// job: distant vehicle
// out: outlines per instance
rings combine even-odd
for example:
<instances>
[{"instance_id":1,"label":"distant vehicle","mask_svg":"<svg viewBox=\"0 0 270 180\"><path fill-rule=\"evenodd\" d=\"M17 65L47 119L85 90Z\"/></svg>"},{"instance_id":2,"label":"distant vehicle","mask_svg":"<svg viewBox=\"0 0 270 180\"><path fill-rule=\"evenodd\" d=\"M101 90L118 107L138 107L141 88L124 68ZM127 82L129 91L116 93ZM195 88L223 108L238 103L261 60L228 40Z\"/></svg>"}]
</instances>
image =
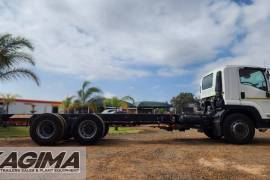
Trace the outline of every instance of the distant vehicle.
<instances>
[{"instance_id":1,"label":"distant vehicle","mask_svg":"<svg viewBox=\"0 0 270 180\"><path fill-rule=\"evenodd\" d=\"M101 114L126 114L126 112L124 111L118 111L115 109L108 109L104 110Z\"/></svg>"},{"instance_id":2,"label":"distant vehicle","mask_svg":"<svg viewBox=\"0 0 270 180\"><path fill-rule=\"evenodd\" d=\"M114 109L107 109L103 111L102 114L115 114L116 112L116 110Z\"/></svg>"}]
</instances>

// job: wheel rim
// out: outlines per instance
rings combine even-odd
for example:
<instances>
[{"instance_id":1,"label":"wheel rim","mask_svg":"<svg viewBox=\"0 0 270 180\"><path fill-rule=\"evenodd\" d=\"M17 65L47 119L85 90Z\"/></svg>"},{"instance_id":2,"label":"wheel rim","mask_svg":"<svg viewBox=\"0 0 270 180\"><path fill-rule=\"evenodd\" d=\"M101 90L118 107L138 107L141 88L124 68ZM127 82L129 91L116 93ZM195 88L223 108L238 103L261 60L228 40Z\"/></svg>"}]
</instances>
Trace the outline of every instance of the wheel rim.
<instances>
[{"instance_id":1,"label":"wheel rim","mask_svg":"<svg viewBox=\"0 0 270 180\"><path fill-rule=\"evenodd\" d=\"M235 137L239 139L243 139L247 137L248 136L250 131L249 132L249 128L248 124L247 124L243 122L238 121L232 124L232 129Z\"/></svg>"},{"instance_id":2,"label":"wheel rim","mask_svg":"<svg viewBox=\"0 0 270 180\"><path fill-rule=\"evenodd\" d=\"M54 135L56 132L56 127L55 123L51 122L53 121L48 120L44 120L40 122L37 127L37 134L40 138L45 139L49 139L54 136Z\"/></svg>"},{"instance_id":3,"label":"wheel rim","mask_svg":"<svg viewBox=\"0 0 270 180\"><path fill-rule=\"evenodd\" d=\"M85 139L90 139L94 137L96 135L97 131L97 127L96 123L91 120L87 120L83 121L80 123L78 128L79 132L78 132L80 136L84 138Z\"/></svg>"}]
</instances>

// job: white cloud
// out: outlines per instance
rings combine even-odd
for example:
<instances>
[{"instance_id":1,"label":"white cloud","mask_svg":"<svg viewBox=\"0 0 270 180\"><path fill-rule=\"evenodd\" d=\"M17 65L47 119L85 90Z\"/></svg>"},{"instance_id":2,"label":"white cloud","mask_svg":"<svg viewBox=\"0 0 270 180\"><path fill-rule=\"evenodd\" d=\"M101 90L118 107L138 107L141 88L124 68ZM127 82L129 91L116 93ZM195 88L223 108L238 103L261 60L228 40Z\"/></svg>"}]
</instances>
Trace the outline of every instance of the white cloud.
<instances>
[{"instance_id":1,"label":"white cloud","mask_svg":"<svg viewBox=\"0 0 270 180\"><path fill-rule=\"evenodd\" d=\"M103 96L106 98L111 98L115 96L116 96L116 95L110 92L104 92Z\"/></svg>"},{"instance_id":2,"label":"white cloud","mask_svg":"<svg viewBox=\"0 0 270 180\"><path fill-rule=\"evenodd\" d=\"M187 74L191 71L185 69L179 68L175 68L171 67L169 68L161 68L157 71L157 75L164 77L172 77L181 75L186 74Z\"/></svg>"},{"instance_id":3,"label":"white cloud","mask_svg":"<svg viewBox=\"0 0 270 180\"><path fill-rule=\"evenodd\" d=\"M262 64L269 59L269 34L270 30L269 15L269 1L259 0L255 1L253 5L247 6L240 6L229 0L214 1L210 0L192 0L188 1L184 0L104 0L42 0L38 1L26 0L2 0L0 4L0 33L9 32L29 38L35 43L36 48L35 55L38 67L54 72L65 73L79 76L85 79L125 79L133 77L142 77L154 75L165 76L176 76L191 72L185 66L200 63L207 63L206 67L199 67L203 70L226 63L237 63ZM237 35L242 32L247 32L246 38L232 47L233 58L219 59L213 62L219 52L233 43Z\"/></svg>"},{"instance_id":4,"label":"white cloud","mask_svg":"<svg viewBox=\"0 0 270 180\"><path fill-rule=\"evenodd\" d=\"M244 38L243 38L231 48L232 53L232 57L220 58L213 62L206 65L202 70L203 73L209 70L219 66L228 64L247 65L252 65L265 67L270 67L269 63L270 59L270 55L269 51L270 47L270 38L269 34L270 30L270 13L269 9L270 5L270 1L256 0L253 5L243 7L241 15L241 21L239 21L239 27L245 34Z\"/></svg>"}]
</instances>

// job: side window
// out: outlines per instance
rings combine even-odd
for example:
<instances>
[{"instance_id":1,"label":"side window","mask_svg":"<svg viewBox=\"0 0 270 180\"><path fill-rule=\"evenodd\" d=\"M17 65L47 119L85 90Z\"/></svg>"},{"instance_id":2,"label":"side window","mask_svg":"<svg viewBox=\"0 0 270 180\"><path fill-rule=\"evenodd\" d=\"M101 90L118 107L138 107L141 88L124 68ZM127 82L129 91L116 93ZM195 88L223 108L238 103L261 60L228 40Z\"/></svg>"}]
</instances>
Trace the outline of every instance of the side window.
<instances>
[{"instance_id":1,"label":"side window","mask_svg":"<svg viewBox=\"0 0 270 180\"><path fill-rule=\"evenodd\" d=\"M239 71L240 79L240 83L244 85L248 85L262 90L267 91L267 85L266 80L264 74L261 70L255 69L240 69Z\"/></svg>"},{"instance_id":2,"label":"side window","mask_svg":"<svg viewBox=\"0 0 270 180\"><path fill-rule=\"evenodd\" d=\"M210 74L204 77L202 81L202 90L208 89L212 87L213 85L213 74L214 73Z\"/></svg>"}]
</instances>

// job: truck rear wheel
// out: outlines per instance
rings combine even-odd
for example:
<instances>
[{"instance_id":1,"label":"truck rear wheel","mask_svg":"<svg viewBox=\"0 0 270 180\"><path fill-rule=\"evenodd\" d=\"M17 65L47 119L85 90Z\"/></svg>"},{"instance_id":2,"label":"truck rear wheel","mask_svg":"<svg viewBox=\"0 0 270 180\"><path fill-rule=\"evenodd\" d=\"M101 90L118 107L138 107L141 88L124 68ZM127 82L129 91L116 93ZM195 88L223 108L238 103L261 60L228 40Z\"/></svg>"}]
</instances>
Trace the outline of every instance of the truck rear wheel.
<instances>
[{"instance_id":1,"label":"truck rear wheel","mask_svg":"<svg viewBox=\"0 0 270 180\"><path fill-rule=\"evenodd\" d=\"M51 114L47 113L39 116L33 120L31 125L30 128L30 135L33 141L40 145L53 145L57 143L58 141L62 139L66 130L66 123L64 118L62 118L55 114Z\"/></svg>"},{"instance_id":2,"label":"truck rear wheel","mask_svg":"<svg viewBox=\"0 0 270 180\"><path fill-rule=\"evenodd\" d=\"M225 121L223 125L223 129L225 141L230 143L237 144L244 144L251 143L253 139L255 133L255 129L254 124L251 120L250 118L243 114L237 113L233 114L232 114L225 118Z\"/></svg>"},{"instance_id":3,"label":"truck rear wheel","mask_svg":"<svg viewBox=\"0 0 270 180\"><path fill-rule=\"evenodd\" d=\"M205 128L204 130L204 134L208 137L212 139L216 139L217 140L222 138L222 135L217 135L213 133L213 129L209 128Z\"/></svg>"},{"instance_id":4,"label":"truck rear wheel","mask_svg":"<svg viewBox=\"0 0 270 180\"><path fill-rule=\"evenodd\" d=\"M73 128L73 135L76 141L83 145L91 145L95 144L103 137L104 131L104 123L102 120L102 119L97 118L94 116L87 116L80 118L75 124Z\"/></svg>"}]
</instances>

